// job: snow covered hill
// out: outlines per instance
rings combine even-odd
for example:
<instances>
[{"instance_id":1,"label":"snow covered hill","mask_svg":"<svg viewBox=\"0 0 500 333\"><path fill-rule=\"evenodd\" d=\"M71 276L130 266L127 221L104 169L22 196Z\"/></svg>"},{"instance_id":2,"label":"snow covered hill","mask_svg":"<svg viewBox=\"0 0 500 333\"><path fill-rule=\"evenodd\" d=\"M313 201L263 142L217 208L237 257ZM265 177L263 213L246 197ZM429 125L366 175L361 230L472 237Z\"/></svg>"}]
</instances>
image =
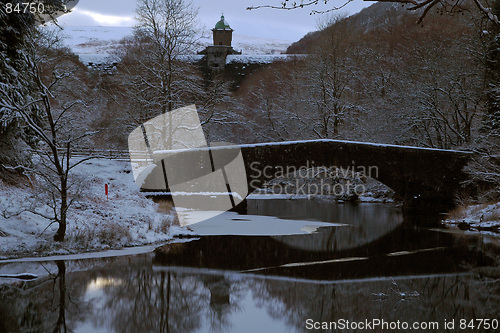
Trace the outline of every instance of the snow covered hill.
<instances>
[{"instance_id":1,"label":"snow covered hill","mask_svg":"<svg viewBox=\"0 0 500 333\"><path fill-rule=\"evenodd\" d=\"M127 27L76 27L71 26L63 28L65 29L61 32L64 36L64 42L73 52L79 56L81 61L86 64L90 62L100 63L106 58L111 57L119 46L119 41L123 38L132 34L131 28Z\"/></svg>"},{"instance_id":2,"label":"snow covered hill","mask_svg":"<svg viewBox=\"0 0 500 333\"><path fill-rule=\"evenodd\" d=\"M96 62L101 62L106 58L111 57L119 46L119 40L132 34L132 28L128 27L86 27L66 26L62 32L65 37L65 44L73 50L80 58L83 63ZM261 55L280 54L285 52L287 48L292 42L285 40L267 39L233 34L233 47L239 51L246 55ZM212 44L211 36L201 39L199 50L201 51L205 47ZM53 26L48 29L55 29Z\"/></svg>"}]
</instances>

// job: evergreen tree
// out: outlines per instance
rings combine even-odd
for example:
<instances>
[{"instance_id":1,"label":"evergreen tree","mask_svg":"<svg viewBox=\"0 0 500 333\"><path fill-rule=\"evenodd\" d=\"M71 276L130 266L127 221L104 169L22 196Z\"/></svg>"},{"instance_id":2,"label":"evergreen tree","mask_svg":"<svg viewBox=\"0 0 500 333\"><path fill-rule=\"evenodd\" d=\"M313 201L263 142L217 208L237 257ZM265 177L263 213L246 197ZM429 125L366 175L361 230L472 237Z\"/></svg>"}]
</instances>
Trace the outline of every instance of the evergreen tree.
<instances>
[{"instance_id":1,"label":"evergreen tree","mask_svg":"<svg viewBox=\"0 0 500 333\"><path fill-rule=\"evenodd\" d=\"M487 93L487 110L485 122L485 126L488 131L500 129L500 26L494 24L490 24L488 35L490 38L488 51L486 55L486 79L489 86ZM496 0L494 3L493 10L496 16L500 16L500 1Z\"/></svg>"},{"instance_id":2,"label":"evergreen tree","mask_svg":"<svg viewBox=\"0 0 500 333\"><path fill-rule=\"evenodd\" d=\"M21 13L9 14L4 10L6 1L0 0L0 96L9 96L21 104L30 93L31 84L24 75L28 66L28 57L26 51L26 44L35 28L33 15ZM0 177L6 180L10 180L13 172L17 172L15 166L27 163L27 153L18 147L23 145L22 125L16 120L16 117L11 108L0 105L0 108L0 148L3 152L0 156Z\"/></svg>"}]
</instances>

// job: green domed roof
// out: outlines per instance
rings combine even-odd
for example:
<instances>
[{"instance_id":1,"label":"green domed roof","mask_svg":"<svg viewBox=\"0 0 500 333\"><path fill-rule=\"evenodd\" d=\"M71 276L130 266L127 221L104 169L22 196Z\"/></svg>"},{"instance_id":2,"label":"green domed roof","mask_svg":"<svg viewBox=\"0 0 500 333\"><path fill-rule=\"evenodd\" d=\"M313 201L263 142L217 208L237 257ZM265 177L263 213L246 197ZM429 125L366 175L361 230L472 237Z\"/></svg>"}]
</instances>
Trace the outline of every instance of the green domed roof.
<instances>
[{"instance_id":1,"label":"green domed roof","mask_svg":"<svg viewBox=\"0 0 500 333\"><path fill-rule=\"evenodd\" d=\"M215 29L226 30L232 30L227 21L225 19L223 14L221 17L221 20L217 22L216 26L215 24Z\"/></svg>"}]
</instances>

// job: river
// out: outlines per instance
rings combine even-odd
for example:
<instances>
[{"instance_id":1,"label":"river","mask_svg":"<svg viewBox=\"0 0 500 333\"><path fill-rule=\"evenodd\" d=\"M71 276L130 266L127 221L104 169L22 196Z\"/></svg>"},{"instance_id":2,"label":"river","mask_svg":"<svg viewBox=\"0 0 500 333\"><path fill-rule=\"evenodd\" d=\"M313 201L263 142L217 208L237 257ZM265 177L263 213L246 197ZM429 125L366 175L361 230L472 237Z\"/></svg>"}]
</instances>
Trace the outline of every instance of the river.
<instances>
[{"instance_id":1,"label":"river","mask_svg":"<svg viewBox=\"0 0 500 333\"><path fill-rule=\"evenodd\" d=\"M229 212L190 227L198 236L183 237L150 253L102 258L28 262L13 262L0 264L0 274L35 273L39 278L28 281L0 278L0 332L222 332L333 332L333 326L355 332L363 328L373 331L405 332L404 325L416 328L429 327L427 331L444 332L453 325L456 331L492 331L499 318L500 283L494 265L499 253L498 241L494 237L480 236L446 229L439 221L440 216L405 215L397 205L372 203L338 204L323 200L274 200L249 200L247 216ZM479 319L489 319L489 330L484 320L478 329Z\"/></svg>"}]
</instances>

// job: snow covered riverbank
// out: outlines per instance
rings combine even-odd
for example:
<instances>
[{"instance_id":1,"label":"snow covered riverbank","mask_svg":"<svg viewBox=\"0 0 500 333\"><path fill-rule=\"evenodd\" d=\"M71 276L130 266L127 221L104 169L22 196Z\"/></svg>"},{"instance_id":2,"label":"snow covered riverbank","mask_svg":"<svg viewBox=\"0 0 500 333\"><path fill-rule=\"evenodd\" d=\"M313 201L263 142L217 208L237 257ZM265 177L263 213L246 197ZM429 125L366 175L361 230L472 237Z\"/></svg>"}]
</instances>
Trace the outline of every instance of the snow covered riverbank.
<instances>
[{"instance_id":1,"label":"snow covered riverbank","mask_svg":"<svg viewBox=\"0 0 500 333\"><path fill-rule=\"evenodd\" d=\"M175 217L173 211L159 209L158 205L144 196L134 182L129 162L103 159L95 159L83 163L75 169L75 174L83 181L81 198L70 208L66 241L61 243L55 243L52 239L58 224L50 224L50 220L40 216L51 212L37 197L37 191L27 186L17 187L0 182L0 259L30 256L38 256L80 253L148 244L160 243L172 238L174 233L179 233L181 228L172 227ZM105 184L109 185L109 200L105 194Z\"/></svg>"},{"instance_id":2,"label":"snow covered riverbank","mask_svg":"<svg viewBox=\"0 0 500 333\"><path fill-rule=\"evenodd\" d=\"M478 232L492 234L498 236L500 235L500 202L497 203L472 205L465 207L459 207L449 214L449 216L445 221L446 224L455 228L472 232Z\"/></svg>"}]
</instances>

